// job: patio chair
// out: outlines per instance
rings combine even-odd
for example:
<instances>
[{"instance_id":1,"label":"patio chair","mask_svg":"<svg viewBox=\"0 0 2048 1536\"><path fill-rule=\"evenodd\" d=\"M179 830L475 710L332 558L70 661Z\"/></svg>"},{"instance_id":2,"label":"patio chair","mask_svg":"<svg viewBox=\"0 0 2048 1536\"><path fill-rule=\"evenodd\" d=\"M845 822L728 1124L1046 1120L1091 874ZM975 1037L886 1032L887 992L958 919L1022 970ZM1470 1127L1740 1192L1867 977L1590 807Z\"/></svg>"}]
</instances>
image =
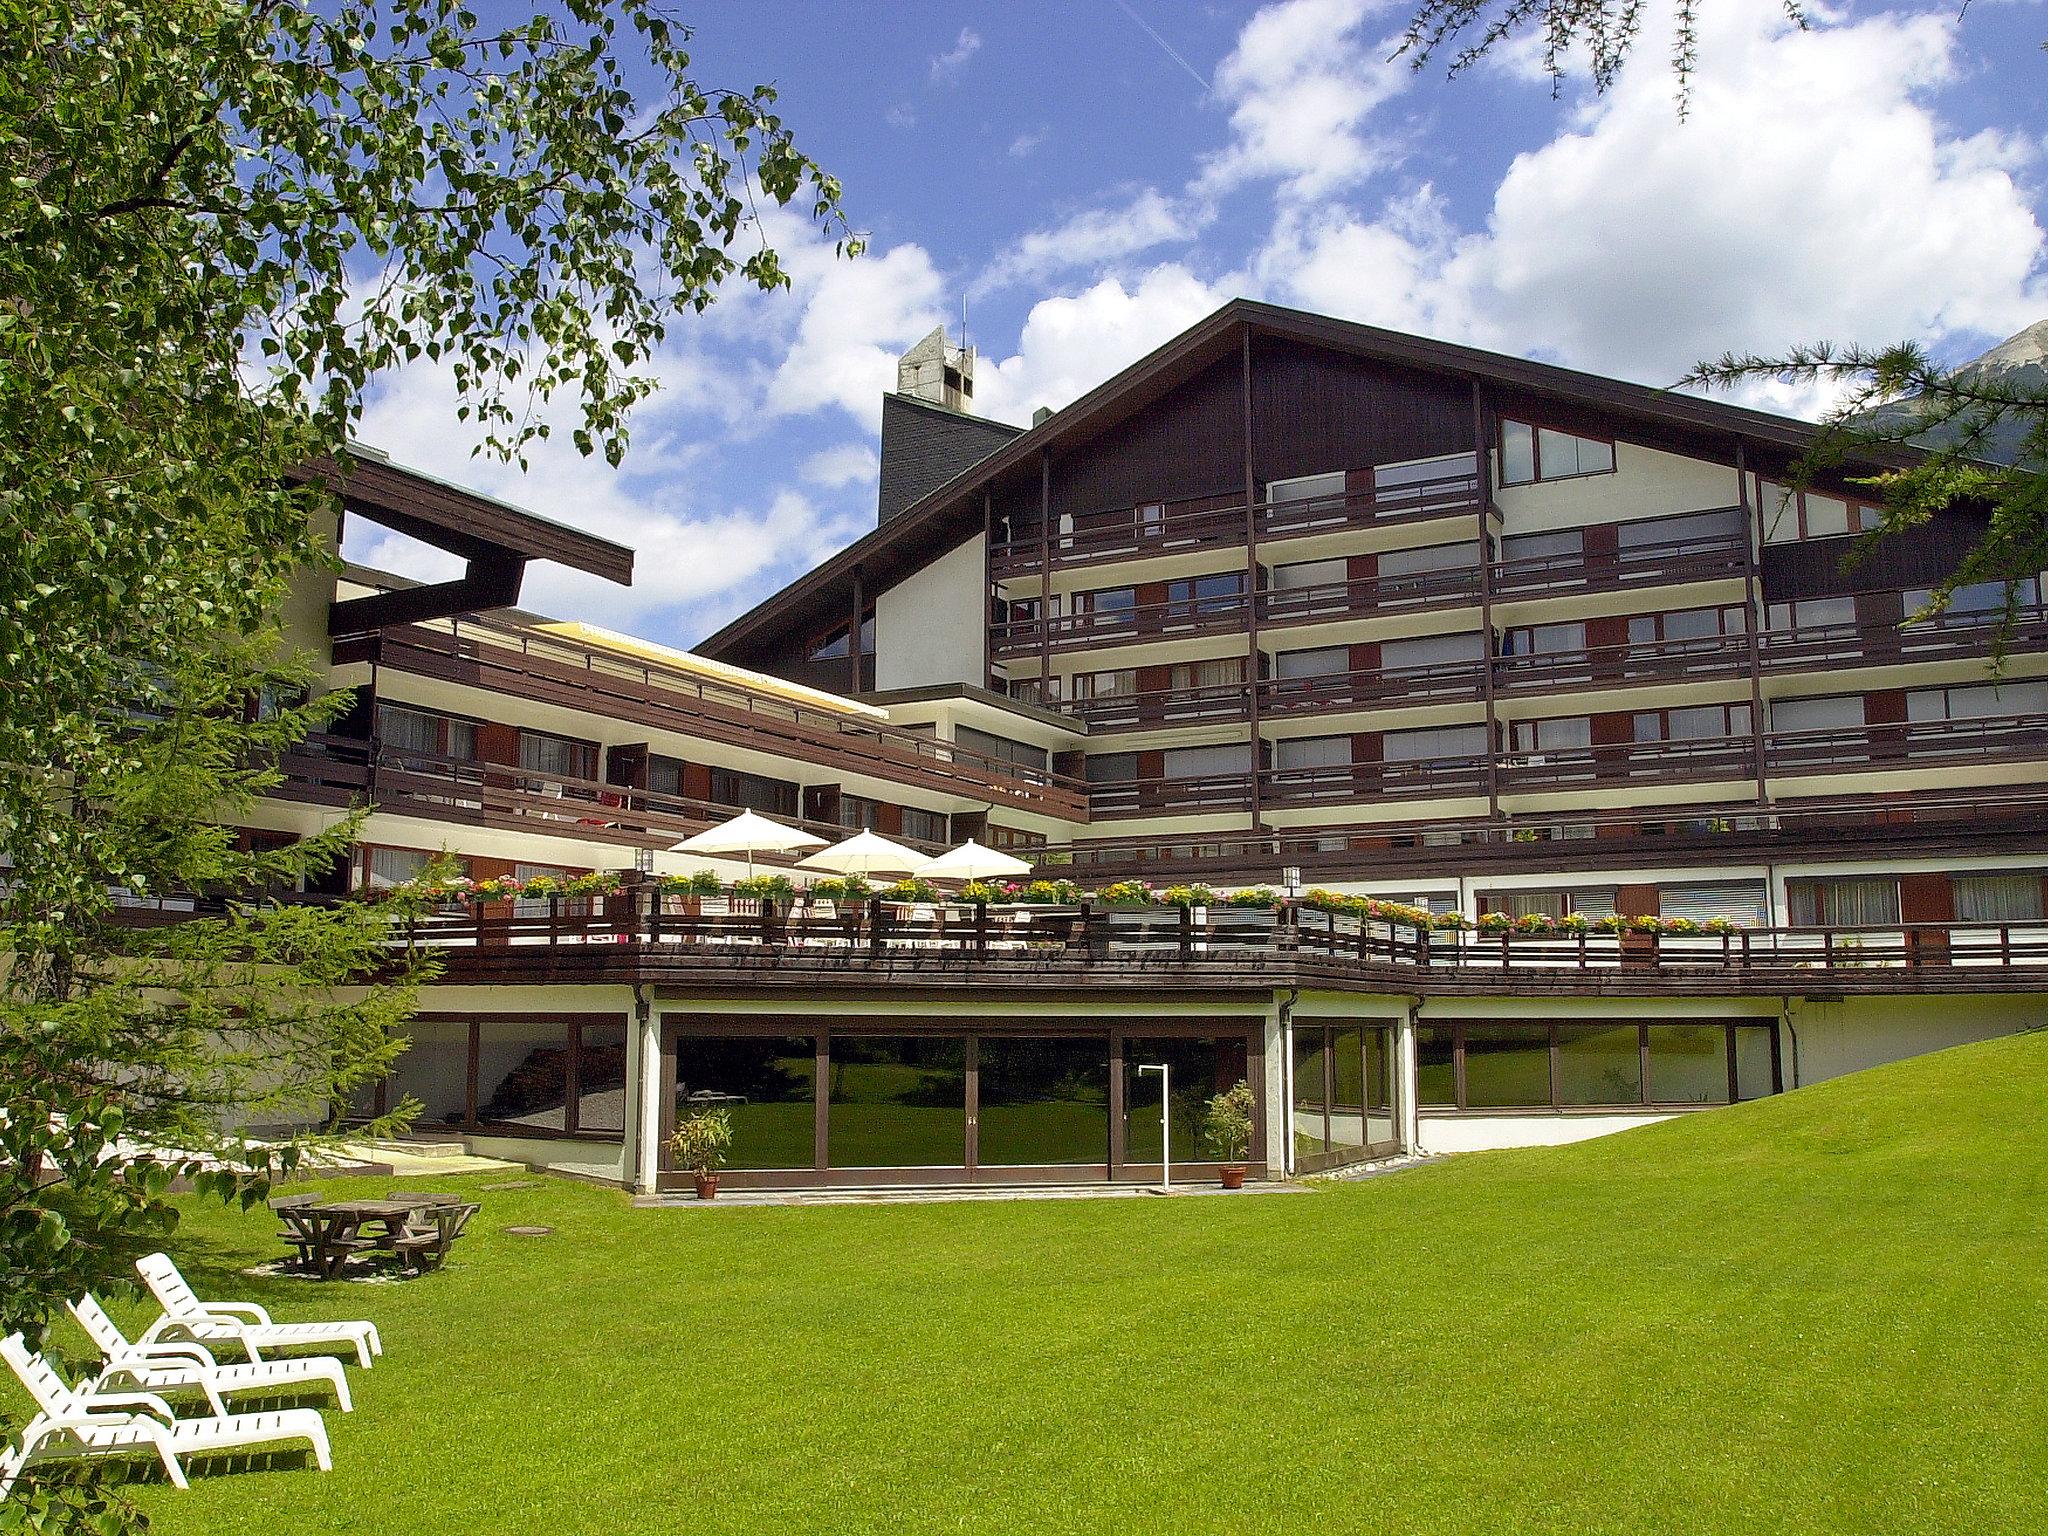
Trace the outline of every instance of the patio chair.
<instances>
[{"instance_id":1,"label":"patio chair","mask_svg":"<svg viewBox=\"0 0 2048 1536\"><path fill-rule=\"evenodd\" d=\"M187 1341L165 1341L144 1345L130 1342L96 1299L87 1293L67 1305L106 1363L92 1385L102 1388L121 1382L141 1392L160 1393L183 1390L202 1391L216 1415L228 1415L227 1396L234 1393L287 1391L321 1381L330 1385L342 1412L353 1410L343 1362L326 1355L220 1365L203 1345Z\"/></svg>"},{"instance_id":2,"label":"patio chair","mask_svg":"<svg viewBox=\"0 0 2048 1536\"><path fill-rule=\"evenodd\" d=\"M261 1350L307 1345L352 1345L362 1368L371 1368L373 1356L383 1353L378 1331L371 1322L331 1322L275 1323L264 1308L250 1303L206 1303L198 1299L167 1254L155 1253L138 1260L136 1267L166 1313L137 1341L144 1345L182 1337L202 1344L228 1342L239 1344L253 1362L262 1360Z\"/></svg>"},{"instance_id":3,"label":"patio chair","mask_svg":"<svg viewBox=\"0 0 2048 1536\"><path fill-rule=\"evenodd\" d=\"M331 1453L323 1420L317 1410L305 1408L177 1420L161 1397L145 1393L109 1393L68 1387L46 1359L29 1349L20 1332L0 1341L0 1353L33 1396L39 1411L22 1431L20 1450L0 1452L0 1498L31 1462L135 1454L155 1455L176 1487L189 1487L180 1457L243 1449L280 1441L307 1440L321 1471L331 1470Z\"/></svg>"}]
</instances>

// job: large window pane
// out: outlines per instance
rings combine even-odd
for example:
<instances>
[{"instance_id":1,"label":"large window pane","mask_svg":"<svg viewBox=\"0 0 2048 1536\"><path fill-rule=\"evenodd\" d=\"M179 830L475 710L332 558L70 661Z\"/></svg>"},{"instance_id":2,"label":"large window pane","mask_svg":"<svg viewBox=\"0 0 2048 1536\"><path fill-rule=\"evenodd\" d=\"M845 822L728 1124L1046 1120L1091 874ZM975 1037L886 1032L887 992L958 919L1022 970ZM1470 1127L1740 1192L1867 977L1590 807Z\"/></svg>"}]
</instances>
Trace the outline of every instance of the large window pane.
<instances>
[{"instance_id":1,"label":"large window pane","mask_svg":"<svg viewBox=\"0 0 2048 1536\"><path fill-rule=\"evenodd\" d=\"M835 1035L830 1038L828 1131L829 1161L835 1167L965 1166L965 1037Z\"/></svg>"},{"instance_id":2,"label":"large window pane","mask_svg":"<svg viewBox=\"0 0 2048 1536\"><path fill-rule=\"evenodd\" d=\"M555 1019L487 1020L480 1026L477 1097L479 1122L558 1132L567 1130L569 1047L567 1023Z\"/></svg>"},{"instance_id":3,"label":"large window pane","mask_svg":"<svg viewBox=\"0 0 2048 1536\"><path fill-rule=\"evenodd\" d=\"M1326 1149L1326 1114L1325 1085L1326 1061L1326 1029L1320 1025L1296 1025L1294 1036L1293 1132L1296 1154L1316 1154Z\"/></svg>"},{"instance_id":4,"label":"large window pane","mask_svg":"<svg viewBox=\"0 0 2048 1536\"><path fill-rule=\"evenodd\" d=\"M2041 875L2030 873L1955 876L1952 882L1955 919L1959 922L2010 922L2039 920L2043 915L2043 881Z\"/></svg>"},{"instance_id":5,"label":"large window pane","mask_svg":"<svg viewBox=\"0 0 2048 1536\"><path fill-rule=\"evenodd\" d=\"M703 1109L726 1108L735 1134L726 1161L734 1169L804 1169L814 1166L816 1070L814 1037L682 1037L676 1041L676 1113L679 1118Z\"/></svg>"},{"instance_id":6,"label":"large window pane","mask_svg":"<svg viewBox=\"0 0 2048 1536\"><path fill-rule=\"evenodd\" d=\"M1745 1100L1768 1096L1778 1091L1773 1069L1772 1042L1775 1026L1738 1025L1735 1031L1738 1098Z\"/></svg>"},{"instance_id":7,"label":"large window pane","mask_svg":"<svg viewBox=\"0 0 2048 1536\"><path fill-rule=\"evenodd\" d=\"M1559 1026L1558 1090L1559 1102L1568 1105L1640 1104L1643 1100L1641 1061L1638 1026L1634 1023L1611 1026Z\"/></svg>"},{"instance_id":8,"label":"large window pane","mask_svg":"<svg viewBox=\"0 0 2048 1536\"><path fill-rule=\"evenodd\" d=\"M626 1098L626 1028L624 1024L593 1024L582 1025L578 1038L577 1071L577 1130L582 1133L623 1136L628 1110Z\"/></svg>"},{"instance_id":9,"label":"large window pane","mask_svg":"<svg viewBox=\"0 0 2048 1536\"><path fill-rule=\"evenodd\" d=\"M1728 1061L1725 1029L1719 1025L1651 1025L1648 1030L1650 1067L1649 1096L1652 1102L1672 1104L1726 1103L1728 1098Z\"/></svg>"},{"instance_id":10,"label":"large window pane","mask_svg":"<svg viewBox=\"0 0 2048 1536\"><path fill-rule=\"evenodd\" d=\"M1454 1069L1454 1030L1449 1026L1420 1026L1416 1031L1418 1066L1418 1105L1453 1107L1456 1103Z\"/></svg>"},{"instance_id":11,"label":"large window pane","mask_svg":"<svg viewBox=\"0 0 2048 1536\"><path fill-rule=\"evenodd\" d=\"M1550 1102L1549 1035L1547 1025L1467 1025L1465 1033L1466 1106L1473 1108L1547 1106Z\"/></svg>"},{"instance_id":12,"label":"large window pane","mask_svg":"<svg viewBox=\"0 0 2048 1536\"><path fill-rule=\"evenodd\" d=\"M1139 1074L1139 1064L1165 1063L1169 1066L1172 1084L1170 1124L1174 1163L1217 1160L1201 1136L1205 1101L1248 1077L1246 1044L1242 1038L1132 1038L1124 1041L1125 1099L1125 1158L1133 1163L1157 1162L1161 1157L1160 1079L1156 1073Z\"/></svg>"},{"instance_id":13,"label":"large window pane","mask_svg":"<svg viewBox=\"0 0 2048 1536\"><path fill-rule=\"evenodd\" d=\"M981 1038L978 1047L979 1101L979 1162L983 1165L1107 1164L1109 1156L1109 1039L1102 1036L1071 1038Z\"/></svg>"},{"instance_id":14,"label":"large window pane","mask_svg":"<svg viewBox=\"0 0 2048 1536\"><path fill-rule=\"evenodd\" d=\"M1362 1031L1357 1025L1333 1028L1331 1035L1332 1088L1331 1092L1330 1141L1334 1148L1355 1148L1363 1146L1367 1140L1365 1121L1364 1043Z\"/></svg>"},{"instance_id":15,"label":"large window pane","mask_svg":"<svg viewBox=\"0 0 2048 1536\"><path fill-rule=\"evenodd\" d=\"M1501 424L1501 480L1504 486L1530 483L1535 477L1535 435L1532 427L1520 422L1505 420Z\"/></svg>"},{"instance_id":16,"label":"large window pane","mask_svg":"<svg viewBox=\"0 0 2048 1536\"><path fill-rule=\"evenodd\" d=\"M1393 1031L1383 1028L1368 1028L1365 1032L1365 1077L1367 1140L1370 1145L1392 1141L1396 1134L1393 1115Z\"/></svg>"},{"instance_id":17,"label":"large window pane","mask_svg":"<svg viewBox=\"0 0 2048 1536\"><path fill-rule=\"evenodd\" d=\"M387 1088L386 1105L394 1109L406 1095L419 1100L423 1107L413 1123L418 1127L463 1124L467 1115L467 1097L469 1024L465 1021L435 1021L415 1019L402 1031L410 1043L397 1061Z\"/></svg>"}]
</instances>

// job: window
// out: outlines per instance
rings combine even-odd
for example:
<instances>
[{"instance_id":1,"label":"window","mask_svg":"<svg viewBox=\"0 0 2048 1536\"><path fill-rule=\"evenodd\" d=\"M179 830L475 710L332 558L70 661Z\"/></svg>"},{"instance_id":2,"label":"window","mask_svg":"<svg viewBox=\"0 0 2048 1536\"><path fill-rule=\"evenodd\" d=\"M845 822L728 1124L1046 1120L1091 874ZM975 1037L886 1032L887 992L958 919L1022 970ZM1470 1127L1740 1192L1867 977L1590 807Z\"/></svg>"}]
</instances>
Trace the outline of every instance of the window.
<instances>
[{"instance_id":1,"label":"window","mask_svg":"<svg viewBox=\"0 0 2048 1536\"><path fill-rule=\"evenodd\" d=\"M474 761L476 756L475 727L473 722L393 705L380 703L376 708L376 729L380 743L386 750L449 758L464 762Z\"/></svg>"},{"instance_id":2,"label":"window","mask_svg":"<svg viewBox=\"0 0 2048 1536\"><path fill-rule=\"evenodd\" d=\"M1584 552L1583 531L1573 530L1508 535L1502 538L1500 548L1502 561L1509 562L1532 560L1564 561L1582 557Z\"/></svg>"},{"instance_id":3,"label":"window","mask_svg":"<svg viewBox=\"0 0 2048 1536\"><path fill-rule=\"evenodd\" d=\"M1136 606L1136 593L1132 586L1073 593L1073 610L1075 614L1109 615L1127 613Z\"/></svg>"},{"instance_id":4,"label":"window","mask_svg":"<svg viewBox=\"0 0 2048 1536\"><path fill-rule=\"evenodd\" d=\"M1678 1022L1623 1020L1584 1023L1492 1022L1429 1026L1418 1029L1420 1102L1427 1107L1478 1111L1727 1104L1732 1081L1738 1098L1762 1097L1781 1091L1774 1026L1728 1021Z\"/></svg>"},{"instance_id":5,"label":"window","mask_svg":"<svg viewBox=\"0 0 2048 1536\"><path fill-rule=\"evenodd\" d=\"M370 890L386 890L408 883L421 875L434 856L426 851L380 847L369 849L365 863L366 886Z\"/></svg>"},{"instance_id":6,"label":"window","mask_svg":"<svg viewBox=\"0 0 2048 1536\"><path fill-rule=\"evenodd\" d=\"M1045 850L1049 844L1046 834L1019 830L991 823L985 829L984 836L987 847L1023 856Z\"/></svg>"},{"instance_id":7,"label":"window","mask_svg":"<svg viewBox=\"0 0 2048 1536\"><path fill-rule=\"evenodd\" d=\"M1782 732L1860 728L1865 724L1864 700L1861 694L1777 699L1770 704L1770 714L1773 730Z\"/></svg>"},{"instance_id":8,"label":"window","mask_svg":"<svg viewBox=\"0 0 2048 1536\"><path fill-rule=\"evenodd\" d=\"M1135 696L1139 692L1136 670L1127 668L1093 673L1078 674L1072 679L1073 697L1076 701L1117 699Z\"/></svg>"},{"instance_id":9,"label":"window","mask_svg":"<svg viewBox=\"0 0 2048 1536\"><path fill-rule=\"evenodd\" d=\"M1558 751L1590 747L1592 738L1591 717L1582 716L1510 721L1510 749L1519 753Z\"/></svg>"},{"instance_id":10,"label":"window","mask_svg":"<svg viewBox=\"0 0 2048 1536\"><path fill-rule=\"evenodd\" d=\"M1519 421L1504 419L1500 424L1500 460L1502 485L1514 485L1614 471L1615 451L1611 441L1580 436Z\"/></svg>"},{"instance_id":11,"label":"window","mask_svg":"<svg viewBox=\"0 0 2048 1536\"><path fill-rule=\"evenodd\" d=\"M1381 668L1388 673L1405 669L1484 660L1484 639L1477 631L1386 641L1381 648Z\"/></svg>"},{"instance_id":12,"label":"window","mask_svg":"<svg viewBox=\"0 0 2048 1536\"><path fill-rule=\"evenodd\" d=\"M1960 875L1951 878L1955 921L2000 923L2040 920L2043 915L2043 877L2036 872Z\"/></svg>"},{"instance_id":13,"label":"window","mask_svg":"<svg viewBox=\"0 0 2048 1536\"><path fill-rule=\"evenodd\" d=\"M1583 621L1517 627L1504 630L1501 639L1501 654L1505 656L1558 655L1578 653L1584 650L1586 643L1585 626Z\"/></svg>"},{"instance_id":14,"label":"window","mask_svg":"<svg viewBox=\"0 0 2048 1536\"><path fill-rule=\"evenodd\" d=\"M1896 877L1852 877L1831 879L1796 879L1786 882L1792 923L1797 926L1883 926L1900 922L1900 894Z\"/></svg>"},{"instance_id":15,"label":"window","mask_svg":"<svg viewBox=\"0 0 2048 1536\"><path fill-rule=\"evenodd\" d=\"M594 744L542 733L522 730L519 734L519 767L524 770L564 778L595 779L597 770L597 749Z\"/></svg>"},{"instance_id":16,"label":"window","mask_svg":"<svg viewBox=\"0 0 2048 1536\"><path fill-rule=\"evenodd\" d=\"M1184 617L1190 614L1216 614L1229 612L1243 596L1245 572L1231 571L1172 581L1168 585L1168 598L1176 617Z\"/></svg>"},{"instance_id":17,"label":"window","mask_svg":"<svg viewBox=\"0 0 2048 1536\"><path fill-rule=\"evenodd\" d=\"M1084 761L1084 779L1091 784L1118 784L1135 782L1138 776L1138 757L1136 753L1089 754Z\"/></svg>"},{"instance_id":18,"label":"window","mask_svg":"<svg viewBox=\"0 0 2048 1536\"><path fill-rule=\"evenodd\" d=\"M1797 491L1778 483L1759 478L1755 481L1757 506L1765 543L1784 543L1802 539L1834 537L1870 531L1879 526L1883 516L1882 507L1864 501L1811 491Z\"/></svg>"},{"instance_id":19,"label":"window","mask_svg":"<svg viewBox=\"0 0 2048 1536\"><path fill-rule=\"evenodd\" d=\"M842 793L838 802L837 825L852 831L875 831L878 825L880 806L879 802L866 797Z\"/></svg>"},{"instance_id":20,"label":"window","mask_svg":"<svg viewBox=\"0 0 2048 1536\"><path fill-rule=\"evenodd\" d=\"M2048 713L2048 681L2008 681L2004 683L1913 690L1907 694L1907 719L1913 722L1992 718Z\"/></svg>"},{"instance_id":21,"label":"window","mask_svg":"<svg viewBox=\"0 0 2048 1536\"><path fill-rule=\"evenodd\" d=\"M1482 724L1386 732L1382 740L1383 757L1388 761L1412 761L1481 758L1489 753L1488 729Z\"/></svg>"},{"instance_id":22,"label":"window","mask_svg":"<svg viewBox=\"0 0 2048 1536\"><path fill-rule=\"evenodd\" d=\"M1342 676L1350 671L1350 652L1348 647L1335 647L1279 652L1274 660L1276 678L1300 678Z\"/></svg>"},{"instance_id":23,"label":"window","mask_svg":"<svg viewBox=\"0 0 2048 1536\"><path fill-rule=\"evenodd\" d=\"M1540 1107L1550 1104L1549 1026L1470 1024L1463 1031L1465 1102L1468 1108Z\"/></svg>"},{"instance_id":24,"label":"window","mask_svg":"<svg viewBox=\"0 0 2048 1536\"><path fill-rule=\"evenodd\" d=\"M1340 558L1274 566L1271 573L1272 589L1278 591L1328 587L1343 587L1349 580L1347 561Z\"/></svg>"},{"instance_id":25,"label":"window","mask_svg":"<svg viewBox=\"0 0 2048 1536\"><path fill-rule=\"evenodd\" d=\"M516 879L523 883L545 876L558 880L566 879L570 873L565 867L523 863L515 863L513 872ZM552 899L544 896L516 899L513 903L514 918L548 917L552 910ZM571 902L571 907L588 907L588 901Z\"/></svg>"},{"instance_id":26,"label":"window","mask_svg":"<svg viewBox=\"0 0 2048 1536\"><path fill-rule=\"evenodd\" d=\"M808 1169L815 1165L816 1039L812 1036L699 1037L683 1034L676 1041L675 1109L678 1117L718 1107L730 1114L735 1136L726 1163L736 1169Z\"/></svg>"},{"instance_id":27,"label":"window","mask_svg":"<svg viewBox=\"0 0 2048 1536\"><path fill-rule=\"evenodd\" d=\"M2003 613L2008 590L2002 582L1985 582L1957 588L1951 593L1945 614L1957 618L1975 615L1997 616ZM2039 583L2036 577L2025 577L2016 584L2015 600L2022 609L2039 606ZM1927 606L1933 595L1932 589L1916 588L1902 593L1903 611L1910 615Z\"/></svg>"},{"instance_id":28,"label":"window","mask_svg":"<svg viewBox=\"0 0 2048 1536\"><path fill-rule=\"evenodd\" d=\"M911 840L942 845L948 842L948 818L946 814L907 806L901 809L901 835Z\"/></svg>"},{"instance_id":29,"label":"window","mask_svg":"<svg viewBox=\"0 0 2048 1536\"><path fill-rule=\"evenodd\" d=\"M1378 556L1377 571L1381 578L1418 575L1448 570L1477 569L1479 562L1479 548L1476 540L1387 551Z\"/></svg>"},{"instance_id":30,"label":"window","mask_svg":"<svg viewBox=\"0 0 2048 1536\"><path fill-rule=\"evenodd\" d=\"M1477 479L1477 456L1472 452L1466 451L1432 458L1375 466L1373 473L1376 496L1386 500L1390 493L1412 487L1432 488L1444 482L1462 482L1468 486Z\"/></svg>"},{"instance_id":31,"label":"window","mask_svg":"<svg viewBox=\"0 0 2048 1536\"><path fill-rule=\"evenodd\" d=\"M1699 640L1744 633L1742 609L1738 607L1710 607L1632 616L1629 620L1629 640L1632 645Z\"/></svg>"},{"instance_id":32,"label":"window","mask_svg":"<svg viewBox=\"0 0 2048 1536\"><path fill-rule=\"evenodd\" d=\"M1855 598L1839 597L1808 599L1770 604L1768 610L1768 627L1773 631L1827 627L1854 626L1858 619Z\"/></svg>"},{"instance_id":33,"label":"window","mask_svg":"<svg viewBox=\"0 0 2048 1536\"><path fill-rule=\"evenodd\" d=\"M1633 739L1639 743L1666 741L1697 741L1749 735L1751 731L1750 706L1746 703L1636 712L1633 718Z\"/></svg>"},{"instance_id":34,"label":"window","mask_svg":"<svg viewBox=\"0 0 2048 1536\"><path fill-rule=\"evenodd\" d=\"M660 755L650 755L648 759L647 781L650 793L676 797L684 796L684 779L686 765L680 760Z\"/></svg>"},{"instance_id":35,"label":"window","mask_svg":"<svg viewBox=\"0 0 2048 1536\"><path fill-rule=\"evenodd\" d=\"M1169 673L1169 687L1177 692L1241 685L1245 679L1246 660L1242 657L1229 657L1205 661L1176 664Z\"/></svg>"},{"instance_id":36,"label":"window","mask_svg":"<svg viewBox=\"0 0 2048 1536\"><path fill-rule=\"evenodd\" d=\"M1352 760L1352 742L1349 736L1337 736L1282 739L1274 743L1274 766L1280 770L1310 769L1349 766Z\"/></svg>"},{"instance_id":37,"label":"window","mask_svg":"<svg viewBox=\"0 0 2048 1536\"><path fill-rule=\"evenodd\" d=\"M1174 779L1248 774L1252 768L1252 748L1250 742L1215 746L1167 749L1164 753L1164 777Z\"/></svg>"},{"instance_id":38,"label":"window","mask_svg":"<svg viewBox=\"0 0 2048 1536\"><path fill-rule=\"evenodd\" d=\"M840 624L810 651L809 659L815 661L845 659L848 655L848 638L851 624ZM875 616L870 612L864 617L860 633L861 655L872 655L875 650ZM1016 615L1023 618L1029 615Z\"/></svg>"},{"instance_id":39,"label":"window","mask_svg":"<svg viewBox=\"0 0 2048 1536\"><path fill-rule=\"evenodd\" d=\"M796 815L798 807L798 786L792 783L733 769L714 767L710 771L710 800L721 806L737 806L765 814L788 817Z\"/></svg>"},{"instance_id":40,"label":"window","mask_svg":"<svg viewBox=\"0 0 2048 1536\"><path fill-rule=\"evenodd\" d=\"M1720 545L1745 540L1748 531L1740 508L1720 510L1625 522L1617 525L1617 545L1624 557L1637 550L1649 549L1657 553L1667 552L1670 546L1694 547Z\"/></svg>"},{"instance_id":41,"label":"window","mask_svg":"<svg viewBox=\"0 0 2048 1536\"><path fill-rule=\"evenodd\" d=\"M1046 749L962 725L956 726L954 739L957 746L1011 767L1043 772L1049 763Z\"/></svg>"},{"instance_id":42,"label":"window","mask_svg":"<svg viewBox=\"0 0 2048 1536\"><path fill-rule=\"evenodd\" d=\"M1342 499L1346 491L1346 474L1342 470L1271 481L1267 488L1266 499L1269 505L1282 505L1327 499Z\"/></svg>"}]
</instances>

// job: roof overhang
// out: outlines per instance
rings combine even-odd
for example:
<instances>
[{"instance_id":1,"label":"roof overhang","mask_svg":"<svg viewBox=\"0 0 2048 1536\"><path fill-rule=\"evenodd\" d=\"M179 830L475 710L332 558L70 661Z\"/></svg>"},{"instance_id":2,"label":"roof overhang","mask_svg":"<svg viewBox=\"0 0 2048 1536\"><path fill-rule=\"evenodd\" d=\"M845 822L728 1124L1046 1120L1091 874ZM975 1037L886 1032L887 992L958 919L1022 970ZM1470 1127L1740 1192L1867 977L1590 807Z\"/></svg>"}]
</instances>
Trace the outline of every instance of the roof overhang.
<instances>
[{"instance_id":1,"label":"roof overhang","mask_svg":"<svg viewBox=\"0 0 2048 1536\"><path fill-rule=\"evenodd\" d=\"M552 521L505 502L398 465L369 450L356 449L346 469L326 457L306 467L299 479L326 485L340 499L343 510L462 558L467 566L462 578L334 602L329 613L330 636L368 633L384 627L506 607L517 602L528 560L547 560L624 585L631 585L635 555L631 549Z\"/></svg>"}]
</instances>

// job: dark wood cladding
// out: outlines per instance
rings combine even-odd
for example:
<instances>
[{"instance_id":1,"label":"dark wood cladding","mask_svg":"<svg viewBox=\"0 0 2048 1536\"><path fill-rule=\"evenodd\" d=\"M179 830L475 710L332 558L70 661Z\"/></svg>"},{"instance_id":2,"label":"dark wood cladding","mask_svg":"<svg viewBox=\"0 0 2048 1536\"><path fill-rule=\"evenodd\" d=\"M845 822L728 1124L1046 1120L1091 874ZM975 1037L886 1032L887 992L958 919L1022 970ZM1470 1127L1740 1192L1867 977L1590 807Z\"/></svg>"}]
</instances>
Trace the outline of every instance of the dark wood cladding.
<instances>
[{"instance_id":1,"label":"dark wood cladding","mask_svg":"<svg viewBox=\"0 0 2048 1536\"><path fill-rule=\"evenodd\" d=\"M1200 372L1169 394L1139 409L1119 424L1117 433L1053 457L1051 490L1054 515L1079 514L1154 501L1212 496L1235 497L1243 469L1239 440L1242 428L1236 360L1231 357Z\"/></svg>"},{"instance_id":2,"label":"dark wood cladding","mask_svg":"<svg viewBox=\"0 0 2048 1536\"><path fill-rule=\"evenodd\" d=\"M1255 480L1262 486L1277 479L1428 458L1470 450L1470 386L1455 375L1400 368L1372 359L1276 337L1254 337L1252 345L1253 463Z\"/></svg>"},{"instance_id":3,"label":"dark wood cladding","mask_svg":"<svg viewBox=\"0 0 2048 1536\"><path fill-rule=\"evenodd\" d=\"M1860 536L1853 535L1765 545L1761 558L1762 591L1766 602L1775 603L1820 597L1856 595L1932 587L1952 574L1984 533L1984 517L1954 509L1935 514L1928 523L1907 533L1879 538L1859 552Z\"/></svg>"}]
</instances>

